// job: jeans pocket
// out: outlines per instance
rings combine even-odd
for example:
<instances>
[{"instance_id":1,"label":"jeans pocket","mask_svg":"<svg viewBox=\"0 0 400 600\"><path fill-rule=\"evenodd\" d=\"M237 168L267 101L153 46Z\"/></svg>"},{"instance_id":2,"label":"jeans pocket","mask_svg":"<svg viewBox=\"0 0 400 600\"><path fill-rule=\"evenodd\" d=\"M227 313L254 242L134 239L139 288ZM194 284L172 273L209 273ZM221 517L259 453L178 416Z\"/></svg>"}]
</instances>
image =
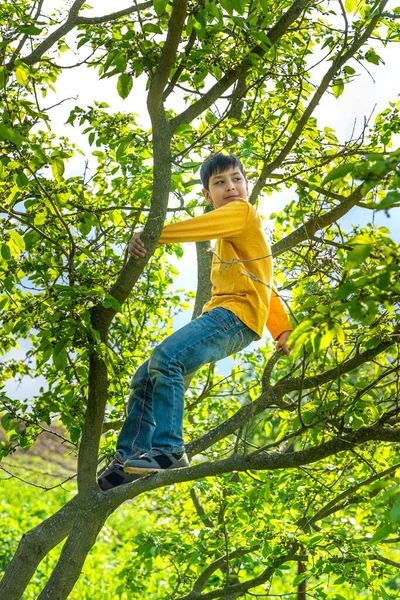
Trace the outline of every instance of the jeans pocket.
<instances>
[{"instance_id":1,"label":"jeans pocket","mask_svg":"<svg viewBox=\"0 0 400 600\"><path fill-rule=\"evenodd\" d=\"M227 353L228 356L232 354L236 353L245 348L257 338L257 334L245 325L232 336L228 344Z\"/></svg>"},{"instance_id":2,"label":"jeans pocket","mask_svg":"<svg viewBox=\"0 0 400 600\"><path fill-rule=\"evenodd\" d=\"M230 329L238 325L242 324L239 318L233 313L227 309L218 307L206 313L206 314L220 325L226 330Z\"/></svg>"},{"instance_id":3,"label":"jeans pocket","mask_svg":"<svg viewBox=\"0 0 400 600\"><path fill-rule=\"evenodd\" d=\"M243 332L244 331L240 330L232 336L229 341L227 349L227 355L229 356L241 350L243 346Z\"/></svg>"}]
</instances>

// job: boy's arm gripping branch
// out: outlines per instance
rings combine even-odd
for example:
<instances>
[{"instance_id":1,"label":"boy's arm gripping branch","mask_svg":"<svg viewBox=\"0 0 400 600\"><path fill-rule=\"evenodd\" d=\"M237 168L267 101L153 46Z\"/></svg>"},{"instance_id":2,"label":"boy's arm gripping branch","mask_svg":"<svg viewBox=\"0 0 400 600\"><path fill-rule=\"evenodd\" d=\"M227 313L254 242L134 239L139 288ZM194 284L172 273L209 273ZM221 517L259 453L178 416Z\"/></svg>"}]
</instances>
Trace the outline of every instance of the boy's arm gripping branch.
<instances>
[{"instance_id":1,"label":"boy's arm gripping branch","mask_svg":"<svg viewBox=\"0 0 400 600\"><path fill-rule=\"evenodd\" d=\"M237 237L241 234L245 226L249 210L249 206L247 202L243 200L238 200L211 212L189 219L168 225L166 225L162 231L158 244L163 244L185 242L196 242L224 238L228 239ZM135 258L140 258L145 256L146 250L139 231L133 236L128 245L128 249L131 256Z\"/></svg>"},{"instance_id":2,"label":"boy's arm gripping branch","mask_svg":"<svg viewBox=\"0 0 400 600\"><path fill-rule=\"evenodd\" d=\"M163 244L181 242L197 242L223 238L227 239L234 238L241 235L245 226L248 214L249 206L247 202L242 200L238 200L203 215L165 226L158 243Z\"/></svg>"}]
</instances>

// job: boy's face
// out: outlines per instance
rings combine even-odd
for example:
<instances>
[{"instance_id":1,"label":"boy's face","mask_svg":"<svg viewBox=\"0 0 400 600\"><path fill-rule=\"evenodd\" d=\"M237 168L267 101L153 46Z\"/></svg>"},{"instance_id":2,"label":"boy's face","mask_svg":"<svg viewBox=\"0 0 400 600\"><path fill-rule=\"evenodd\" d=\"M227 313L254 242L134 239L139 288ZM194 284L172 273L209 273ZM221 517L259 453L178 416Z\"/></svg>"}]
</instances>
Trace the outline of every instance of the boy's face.
<instances>
[{"instance_id":1,"label":"boy's face","mask_svg":"<svg viewBox=\"0 0 400 600\"><path fill-rule=\"evenodd\" d=\"M203 194L209 204L213 204L215 208L219 208L239 198L247 200L248 194L248 182L238 167L234 167L222 172L213 174L209 180L209 190L203 189Z\"/></svg>"}]
</instances>

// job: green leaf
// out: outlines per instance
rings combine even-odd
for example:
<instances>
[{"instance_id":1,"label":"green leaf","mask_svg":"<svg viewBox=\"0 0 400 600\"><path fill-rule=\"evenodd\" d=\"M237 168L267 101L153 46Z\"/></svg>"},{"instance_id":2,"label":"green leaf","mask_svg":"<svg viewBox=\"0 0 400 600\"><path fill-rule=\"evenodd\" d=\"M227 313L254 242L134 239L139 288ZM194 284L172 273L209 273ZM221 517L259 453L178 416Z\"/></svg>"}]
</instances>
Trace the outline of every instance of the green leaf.
<instances>
[{"instance_id":1,"label":"green leaf","mask_svg":"<svg viewBox=\"0 0 400 600\"><path fill-rule=\"evenodd\" d=\"M385 524L377 529L370 541L375 542L385 538L391 533L393 532L393 526L390 524Z\"/></svg>"},{"instance_id":2,"label":"green leaf","mask_svg":"<svg viewBox=\"0 0 400 600\"><path fill-rule=\"evenodd\" d=\"M375 208L375 210L387 210L390 208L392 208L400 206L400 193L398 192L390 191L386 196L383 201L378 204Z\"/></svg>"},{"instance_id":3,"label":"green leaf","mask_svg":"<svg viewBox=\"0 0 400 600\"><path fill-rule=\"evenodd\" d=\"M121 306L118 300L112 296L108 294L103 302L103 307L107 308L111 308L118 312L121 312Z\"/></svg>"},{"instance_id":4,"label":"green leaf","mask_svg":"<svg viewBox=\"0 0 400 600\"><path fill-rule=\"evenodd\" d=\"M25 171L20 170L19 172L18 170L16 177L15 176L15 181L19 189L26 187L25 186L29 184L29 180L27 176L24 172Z\"/></svg>"},{"instance_id":5,"label":"green leaf","mask_svg":"<svg viewBox=\"0 0 400 600\"><path fill-rule=\"evenodd\" d=\"M34 225L37 226L43 225L46 221L48 212L47 211L45 208L43 211L39 211L39 212L35 214L34 219Z\"/></svg>"},{"instance_id":6,"label":"green leaf","mask_svg":"<svg viewBox=\"0 0 400 600\"><path fill-rule=\"evenodd\" d=\"M357 1L359 0L345 0L344 6L347 13L352 13L357 4Z\"/></svg>"},{"instance_id":7,"label":"green leaf","mask_svg":"<svg viewBox=\"0 0 400 600\"><path fill-rule=\"evenodd\" d=\"M58 357L58 356L60 353L65 347L68 341L68 338L64 337L56 343L53 353L53 356Z\"/></svg>"},{"instance_id":8,"label":"green leaf","mask_svg":"<svg viewBox=\"0 0 400 600\"><path fill-rule=\"evenodd\" d=\"M309 319L305 319L297 326L291 335L291 339L293 339L293 341L299 337L304 333L312 329L313 325L313 322Z\"/></svg>"},{"instance_id":9,"label":"green leaf","mask_svg":"<svg viewBox=\"0 0 400 600\"><path fill-rule=\"evenodd\" d=\"M377 54L376 53L374 49L370 48L364 57L368 60L367 61L373 64L378 65L381 63L385 63L384 62L381 57Z\"/></svg>"},{"instance_id":10,"label":"green leaf","mask_svg":"<svg viewBox=\"0 0 400 600\"><path fill-rule=\"evenodd\" d=\"M164 11L166 7L168 4L169 0L153 0L153 4L157 15L161 15Z\"/></svg>"},{"instance_id":11,"label":"green leaf","mask_svg":"<svg viewBox=\"0 0 400 600\"><path fill-rule=\"evenodd\" d=\"M333 80L332 86L332 90L335 97L336 98L340 97L343 94L344 90L344 84L343 79L339 78L337 78Z\"/></svg>"},{"instance_id":12,"label":"green leaf","mask_svg":"<svg viewBox=\"0 0 400 600\"><path fill-rule=\"evenodd\" d=\"M81 429L77 427L72 427L70 430L70 438L73 443L77 443L79 440L81 433Z\"/></svg>"},{"instance_id":13,"label":"green leaf","mask_svg":"<svg viewBox=\"0 0 400 600\"><path fill-rule=\"evenodd\" d=\"M373 246L369 245L358 245L353 248L349 253L346 260L345 269L354 269L360 264L370 255Z\"/></svg>"},{"instance_id":14,"label":"green leaf","mask_svg":"<svg viewBox=\"0 0 400 600\"><path fill-rule=\"evenodd\" d=\"M322 183L326 184L334 180L342 178L354 170L355 166L356 165L348 164L342 164L331 171L325 178Z\"/></svg>"},{"instance_id":15,"label":"green leaf","mask_svg":"<svg viewBox=\"0 0 400 600\"><path fill-rule=\"evenodd\" d=\"M54 351L53 354L53 362L55 367L59 370L64 370L66 367L68 362L67 357L67 353L65 349L63 349L57 354L56 355Z\"/></svg>"},{"instance_id":16,"label":"green leaf","mask_svg":"<svg viewBox=\"0 0 400 600\"><path fill-rule=\"evenodd\" d=\"M6 413L1 419L1 424L3 428L7 431L11 429L14 425L14 420L12 416Z\"/></svg>"},{"instance_id":17,"label":"green leaf","mask_svg":"<svg viewBox=\"0 0 400 600\"><path fill-rule=\"evenodd\" d=\"M16 230L10 229L8 233L10 237L16 246L20 251L24 251L25 249L25 243L24 239Z\"/></svg>"},{"instance_id":18,"label":"green leaf","mask_svg":"<svg viewBox=\"0 0 400 600\"><path fill-rule=\"evenodd\" d=\"M308 572L303 572L295 577L292 583L292 587L296 587L302 582L310 576L310 573Z\"/></svg>"},{"instance_id":19,"label":"green leaf","mask_svg":"<svg viewBox=\"0 0 400 600\"><path fill-rule=\"evenodd\" d=\"M393 523L397 523L400 519L400 498L398 498L393 506L390 511L389 516L391 522Z\"/></svg>"},{"instance_id":20,"label":"green leaf","mask_svg":"<svg viewBox=\"0 0 400 600\"><path fill-rule=\"evenodd\" d=\"M259 5L260 3L263 12L266 17L271 17L271 9L267 0L259 0Z\"/></svg>"},{"instance_id":21,"label":"green leaf","mask_svg":"<svg viewBox=\"0 0 400 600\"><path fill-rule=\"evenodd\" d=\"M51 167L53 175L56 180L60 180L62 177L64 173L65 169L64 161L61 157L57 156L57 157L53 159L51 163Z\"/></svg>"},{"instance_id":22,"label":"green leaf","mask_svg":"<svg viewBox=\"0 0 400 600\"><path fill-rule=\"evenodd\" d=\"M113 61L113 63L116 67L119 72L122 73L125 71L127 64L127 60L123 52L118 52Z\"/></svg>"},{"instance_id":23,"label":"green leaf","mask_svg":"<svg viewBox=\"0 0 400 600\"><path fill-rule=\"evenodd\" d=\"M377 279L376 283L379 289L386 290L390 289L389 288L390 282L390 273L387 269L385 271L381 273Z\"/></svg>"},{"instance_id":24,"label":"green leaf","mask_svg":"<svg viewBox=\"0 0 400 600\"><path fill-rule=\"evenodd\" d=\"M3 89L5 86L7 75L5 67L1 66L0 67L0 89Z\"/></svg>"},{"instance_id":25,"label":"green leaf","mask_svg":"<svg viewBox=\"0 0 400 600\"><path fill-rule=\"evenodd\" d=\"M25 25L18 27L19 28L17 29L23 33L30 35L39 35L42 31L42 29L33 25Z\"/></svg>"},{"instance_id":26,"label":"green leaf","mask_svg":"<svg viewBox=\"0 0 400 600\"><path fill-rule=\"evenodd\" d=\"M272 45L270 40L266 34L262 31L256 31L256 30L250 32L252 36L259 40L261 42L265 44L266 46L271 47Z\"/></svg>"},{"instance_id":27,"label":"green leaf","mask_svg":"<svg viewBox=\"0 0 400 600\"><path fill-rule=\"evenodd\" d=\"M124 99L127 98L131 90L133 85L133 81L132 76L127 74L128 73L123 73L119 76L117 84L117 90L120 97Z\"/></svg>"},{"instance_id":28,"label":"green leaf","mask_svg":"<svg viewBox=\"0 0 400 600\"><path fill-rule=\"evenodd\" d=\"M342 327L339 323L335 323L333 327L333 329L335 333L335 335L340 345L341 344L343 346L345 342L345 335L344 331Z\"/></svg>"},{"instance_id":29,"label":"green leaf","mask_svg":"<svg viewBox=\"0 0 400 600\"><path fill-rule=\"evenodd\" d=\"M151 23L146 23L143 27L143 32L148 33L162 34L162 30L158 25Z\"/></svg>"},{"instance_id":30,"label":"green leaf","mask_svg":"<svg viewBox=\"0 0 400 600\"><path fill-rule=\"evenodd\" d=\"M9 248L8 244L2 244L1 249L1 255L4 260L10 260L11 256L10 248Z\"/></svg>"},{"instance_id":31,"label":"green leaf","mask_svg":"<svg viewBox=\"0 0 400 600\"><path fill-rule=\"evenodd\" d=\"M336 335L334 329L327 329L323 334L321 337L320 346L321 350L326 348L329 347L329 346Z\"/></svg>"},{"instance_id":32,"label":"green leaf","mask_svg":"<svg viewBox=\"0 0 400 600\"><path fill-rule=\"evenodd\" d=\"M87 219L83 219L81 223L79 225L79 230L82 234L82 235L86 237L90 232L92 228L92 224L90 220L90 219L85 218Z\"/></svg>"},{"instance_id":33,"label":"green leaf","mask_svg":"<svg viewBox=\"0 0 400 600\"><path fill-rule=\"evenodd\" d=\"M25 87L28 81L28 76L29 72L26 66L22 64L20 64L16 67L15 72L15 76L17 81L21 86Z\"/></svg>"},{"instance_id":34,"label":"green leaf","mask_svg":"<svg viewBox=\"0 0 400 600\"><path fill-rule=\"evenodd\" d=\"M3 140L8 140L15 144L16 146L20 146L24 140L25 139L18 131L7 126L3 124L0 124L0 141Z\"/></svg>"},{"instance_id":35,"label":"green leaf","mask_svg":"<svg viewBox=\"0 0 400 600\"><path fill-rule=\"evenodd\" d=\"M397 593L395 594L397 595L392 595L387 592L383 586L380 586L379 591L380 589L380 600L398 600L399 597Z\"/></svg>"},{"instance_id":36,"label":"green leaf","mask_svg":"<svg viewBox=\"0 0 400 600\"><path fill-rule=\"evenodd\" d=\"M235 0L220 0L220 5L227 11L230 16L233 16L233 11L236 10L236 4Z\"/></svg>"},{"instance_id":37,"label":"green leaf","mask_svg":"<svg viewBox=\"0 0 400 600\"><path fill-rule=\"evenodd\" d=\"M354 293L357 289L357 287L351 282L346 282L339 286L336 293L337 298L342 299L348 298L350 294Z\"/></svg>"}]
</instances>

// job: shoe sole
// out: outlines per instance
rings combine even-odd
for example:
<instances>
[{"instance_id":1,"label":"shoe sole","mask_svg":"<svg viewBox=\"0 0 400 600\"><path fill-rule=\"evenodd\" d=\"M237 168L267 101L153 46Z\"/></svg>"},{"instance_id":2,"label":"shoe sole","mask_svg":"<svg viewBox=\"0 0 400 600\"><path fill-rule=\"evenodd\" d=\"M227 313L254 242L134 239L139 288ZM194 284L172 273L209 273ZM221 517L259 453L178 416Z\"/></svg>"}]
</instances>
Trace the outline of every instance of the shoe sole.
<instances>
[{"instance_id":1,"label":"shoe sole","mask_svg":"<svg viewBox=\"0 0 400 600\"><path fill-rule=\"evenodd\" d=\"M184 465L180 467L171 467L166 469L158 468L148 468L132 467L128 466L123 468L123 469L125 473L134 474L149 474L163 472L170 470L174 470L184 468L189 465Z\"/></svg>"},{"instance_id":2,"label":"shoe sole","mask_svg":"<svg viewBox=\"0 0 400 600\"><path fill-rule=\"evenodd\" d=\"M131 483L137 480L139 478L134 478L132 479L127 476L128 474L124 472L123 474L119 472L121 470L119 469L110 473L106 476L102 477L98 479L98 484L99 488L103 491L107 491L110 489Z\"/></svg>"}]
</instances>

